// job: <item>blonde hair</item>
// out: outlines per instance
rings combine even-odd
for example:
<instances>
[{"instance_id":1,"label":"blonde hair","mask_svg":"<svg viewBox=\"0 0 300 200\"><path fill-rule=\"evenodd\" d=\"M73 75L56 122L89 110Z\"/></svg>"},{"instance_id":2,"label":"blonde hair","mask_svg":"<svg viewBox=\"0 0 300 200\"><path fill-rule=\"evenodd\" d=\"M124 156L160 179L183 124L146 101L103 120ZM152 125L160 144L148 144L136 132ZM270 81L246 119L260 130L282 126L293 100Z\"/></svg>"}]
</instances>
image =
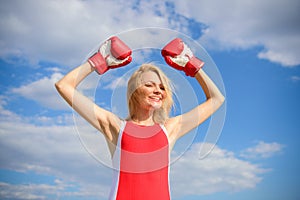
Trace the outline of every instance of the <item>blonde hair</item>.
<instances>
[{"instance_id":1,"label":"blonde hair","mask_svg":"<svg viewBox=\"0 0 300 200\"><path fill-rule=\"evenodd\" d=\"M136 112L138 112L137 108L138 102L139 104L138 100L137 95L138 97L137 89L141 86L142 82L142 75L143 73L151 71L157 74L161 81L165 89L166 95L165 99L163 101L162 107L154 111L153 116L153 122L163 124L169 117L170 112L173 105L173 88L169 79L164 73L163 71L153 64L149 63L141 64L140 68L133 73L128 82L127 93L127 102L129 110L129 114L128 119L133 119Z\"/></svg>"}]
</instances>

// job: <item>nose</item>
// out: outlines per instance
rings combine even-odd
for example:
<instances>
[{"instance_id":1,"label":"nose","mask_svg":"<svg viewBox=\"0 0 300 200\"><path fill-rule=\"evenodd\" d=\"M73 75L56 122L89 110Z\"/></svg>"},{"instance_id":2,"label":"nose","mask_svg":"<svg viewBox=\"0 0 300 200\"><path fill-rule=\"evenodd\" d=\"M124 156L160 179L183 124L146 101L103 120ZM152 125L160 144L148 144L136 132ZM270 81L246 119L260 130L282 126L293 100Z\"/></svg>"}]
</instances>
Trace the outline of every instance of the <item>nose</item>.
<instances>
[{"instance_id":1,"label":"nose","mask_svg":"<svg viewBox=\"0 0 300 200\"><path fill-rule=\"evenodd\" d=\"M154 86L154 91L152 91L156 94L162 94L162 88L161 90L160 86L156 86L155 88Z\"/></svg>"}]
</instances>

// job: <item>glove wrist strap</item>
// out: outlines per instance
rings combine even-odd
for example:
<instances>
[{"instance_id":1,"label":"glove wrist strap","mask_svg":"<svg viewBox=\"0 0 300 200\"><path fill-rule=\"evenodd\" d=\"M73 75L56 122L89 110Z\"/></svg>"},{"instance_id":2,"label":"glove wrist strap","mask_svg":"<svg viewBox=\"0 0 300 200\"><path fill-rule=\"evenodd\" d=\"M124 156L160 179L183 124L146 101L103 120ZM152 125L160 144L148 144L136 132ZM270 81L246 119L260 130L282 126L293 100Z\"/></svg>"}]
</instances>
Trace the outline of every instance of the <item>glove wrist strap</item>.
<instances>
[{"instance_id":1,"label":"glove wrist strap","mask_svg":"<svg viewBox=\"0 0 300 200\"><path fill-rule=\"evenodd\" d=\"M204 66L204 62L196 57L192 57L189 62L185 65L184 69L183 69L186 75L189 76L194 77L199 70Z\"/></svg>"},{"instance_id":2,"label":"glove wrist strap","mask_svg":"<svg viewBox=\"0 0 300 200\"><path fill-rule=\"evenodd\" d=\"M97 73L101 75L105 73L108 69L108 67L105 60L102 55L98 52L96 53L88 59L89 64L94 68Z\"/></svg>"}]
</instances>

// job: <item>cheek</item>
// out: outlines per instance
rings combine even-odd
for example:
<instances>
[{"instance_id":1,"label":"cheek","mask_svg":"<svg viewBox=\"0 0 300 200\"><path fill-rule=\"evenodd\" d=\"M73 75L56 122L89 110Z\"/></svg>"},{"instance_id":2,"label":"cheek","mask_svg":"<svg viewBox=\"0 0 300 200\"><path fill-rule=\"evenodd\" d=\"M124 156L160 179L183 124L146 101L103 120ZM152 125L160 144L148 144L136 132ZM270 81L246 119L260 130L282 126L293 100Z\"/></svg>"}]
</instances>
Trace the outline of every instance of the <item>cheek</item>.
<instances>
[{"instance_id":1,"label":"cheek","mask_svg":"<svg viewBox=\"0 0 300 200\"><path fill-rule=\"evenodd\" d=\"M141 88L137 90L136 96L138 101L140 102L144 102L146 98L148 95L148 91L144 89L141 89Z\"/></svg>"},{"instance_id":2,"label":"cheek","mask_svg":"<svg viewBox=\"0 0 300 200\"><path fill-rule=\"evenodd\" d=\"M165 91L162 93L162 100L164 101L166 99L167 95Z\"/></svg>"},{"instance_id":3,"label":"cheek","mask_svg":"<svg viewBox=\"0 0 300 200\"><path fill-rule=\"evenodd\" d=\"M146 88L140 88L137 90L137 94L142 98L144 98L150 95L148 94L151 94L151 90Z\"/></svg>"}]
</instances>

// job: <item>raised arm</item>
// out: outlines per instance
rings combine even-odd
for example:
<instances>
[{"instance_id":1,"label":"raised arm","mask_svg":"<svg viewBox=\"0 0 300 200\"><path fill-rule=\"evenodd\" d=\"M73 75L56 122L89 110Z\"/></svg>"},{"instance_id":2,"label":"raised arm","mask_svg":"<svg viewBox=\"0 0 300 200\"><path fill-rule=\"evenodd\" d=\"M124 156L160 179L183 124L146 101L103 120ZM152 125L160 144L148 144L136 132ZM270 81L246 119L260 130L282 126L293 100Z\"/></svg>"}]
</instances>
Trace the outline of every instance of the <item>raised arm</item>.
<instances>
[{"instance_id":1,"label":"raised arm","mask_svg":"<svg viewBox=\"0 0 300 200\"><path fill-rule=\"evenodd\" d=\"M95 104L92 100L85 96L77 90L77 86L91 73L96 70L98 74L103 74L109 69L123 66L127 64L131 61L131 50L121 41L117 37L112 37L103 44L101 46L98 52L97 52L87 60L89 61L81 65L71 71L55 84L57 89L60 94L73 109L78 113L93 126L101 132L112 142L115 138L115 137L119 130L120 124L120 119L112 113L102 108Z\"/></svg>"},{"instance_id":2,"label":"raised arm","mask_svg":"<svg viewBox=\"0 0 300 200\"><path fill-rule=\"evenodd\" d=\"M166 45L162 50L162 54L168 64L176 69L184 71L187 76L195 77L200 85L205 94L206 98L205 102L202 103L190 111L181 115L171 118L167 121L165 125L169 133L171 138L175 141L179 138L198 126L202 123L214 113L223 103L225 99L220 91L215 84L205 72L202 68L204 66L204 62L193 55L191 51L184 42L180 38L176 38Z\"/></svg>"},{"instance_id":3,"label":"raised arm","mask_svg":"<svg viewBox=\"0 0 300 200\"><path fill-rule=\"evenodd\" d=\"M182 115L177 117L174 121L180 125L180 127L178 127L178 132L176 133L176 137L177 139L190 131L198 126L211 116L223 103L225 99L221 92L210 78L204 71L205 70L201 69L195 74L195 77L205 93L206 99L205 101L190 111Z\"/></svg>"}]
</instances>

